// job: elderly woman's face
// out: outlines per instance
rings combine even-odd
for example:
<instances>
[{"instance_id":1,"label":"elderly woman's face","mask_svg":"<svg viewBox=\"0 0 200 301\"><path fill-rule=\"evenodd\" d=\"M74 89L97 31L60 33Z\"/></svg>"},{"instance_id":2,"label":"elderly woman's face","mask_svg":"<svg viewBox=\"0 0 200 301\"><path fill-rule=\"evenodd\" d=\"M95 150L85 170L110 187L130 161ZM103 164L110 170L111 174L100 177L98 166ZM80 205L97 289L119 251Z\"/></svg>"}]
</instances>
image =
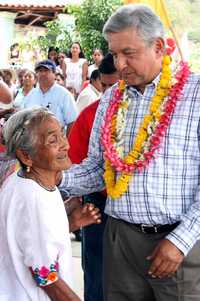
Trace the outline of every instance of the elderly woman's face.
<instances>
[{"instance_id":1,"label":"elderly woman's face","mask_svg":"<svg viewBox=\"0 0 200 301\"><path fill-rule=\"evenodd\" d=\"M68 156L68 152L69 146L67 139L61 126L59 122L55 118L51 117L40 125L37 133L38 137L38 142L36 146L37 150L36 154L32 160L32 168L36 167L45 170L58 172L59 171L69 168L71 164L71 162Z\"/></svg>"}]
</instances>

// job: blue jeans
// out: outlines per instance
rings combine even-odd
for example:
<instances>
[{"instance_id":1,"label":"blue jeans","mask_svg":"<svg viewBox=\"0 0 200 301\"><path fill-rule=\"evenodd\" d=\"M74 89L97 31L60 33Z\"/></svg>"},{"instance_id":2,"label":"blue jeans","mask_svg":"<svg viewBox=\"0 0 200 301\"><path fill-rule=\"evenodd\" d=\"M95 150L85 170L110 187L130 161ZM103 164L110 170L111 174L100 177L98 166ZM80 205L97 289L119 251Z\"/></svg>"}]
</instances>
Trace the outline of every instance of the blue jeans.
<instances>
[{"instance_id":1,"label":"blue jeans","mask_svg":"<svg viewBox=\"0 0 200 301\"><path fill-rule=\"evenodd\" d=\"M101 224L96 224L88 226L83 228L82 233L82 264L84 275L84 301L103 301L103 296L102 273L102 268L103 262L102 264L103 252L103 234L107 218L107 216L104 212L106 197L99 192L97 193L93 193L84 197L83 199L84 203L89 202L93 204L100 209L102 222Z\"/></svg>"}]
</instances>

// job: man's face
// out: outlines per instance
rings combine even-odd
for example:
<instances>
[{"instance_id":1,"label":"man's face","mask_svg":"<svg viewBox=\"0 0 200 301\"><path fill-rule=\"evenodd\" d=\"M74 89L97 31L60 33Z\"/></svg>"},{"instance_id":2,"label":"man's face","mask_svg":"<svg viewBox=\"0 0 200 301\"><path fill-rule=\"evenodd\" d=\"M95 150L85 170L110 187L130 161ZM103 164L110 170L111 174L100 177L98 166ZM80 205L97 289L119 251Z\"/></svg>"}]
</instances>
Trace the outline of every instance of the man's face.
<instances>
[{"instance_id":1,"label":"man's face","mask_svg":"<svg viewBox=\"0 0 200 301\"><path fill-rule=\"evenodd\" d=\"M102 87L102 91L103 93L109 88L113 85L119 80L119 76L118 72L116 72L112 74L105 74L101 73L100 76L101 83Z\"/></svg>"},{"instance_id":2,"label":"man's face","mask_svg":"<svg viewBox=\"0 0 200 301\"><path fill-rule=\"evenodd\" d=\"M54 84L55 80L55 73L52 71L44 67L41 67L36 70L36 71L38 82L40 86L44 86L43 85L51 87Z\"/></svg>"},{"instance_id":3,"label":"man's face","mask_svg":"<svg viewBox=\"0 0 200 301\"><path fill-rule=\"evenodd\" d=\"M117 33L108 33L108 40L109 48L113 56L115 65L120 74L120 77L126 81L128 85L133 85L144 91L145 85L152 81L156 77L160 71L162 66L162 59L164 51L164 44L162 39L158 38L150 45L145 44L145 43L141 38L134 28L127 28L127 29Z\"/></svg>"}]
</instances>

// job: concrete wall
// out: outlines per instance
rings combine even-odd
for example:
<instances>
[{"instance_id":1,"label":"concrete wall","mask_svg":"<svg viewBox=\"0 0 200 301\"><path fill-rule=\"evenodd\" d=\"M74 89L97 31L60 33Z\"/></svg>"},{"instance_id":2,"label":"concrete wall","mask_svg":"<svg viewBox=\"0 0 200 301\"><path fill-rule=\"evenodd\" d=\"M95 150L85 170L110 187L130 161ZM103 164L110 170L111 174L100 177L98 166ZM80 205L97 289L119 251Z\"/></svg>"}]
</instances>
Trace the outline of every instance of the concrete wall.
<instances>
[{"instance_id":1,"label":"concrete wall","mask_svg":"<svg viewBox=\"0 0 200 301\"><path fill-rule=\"evenodd\" d=\"M0 41L1 45L0 50L0 69L8 67L8 60L10 51L10 47L13 43L14 33L14 20L16 16L16 14L15 13L5 12L0 12Z\"/></svg>"}]
</instances>

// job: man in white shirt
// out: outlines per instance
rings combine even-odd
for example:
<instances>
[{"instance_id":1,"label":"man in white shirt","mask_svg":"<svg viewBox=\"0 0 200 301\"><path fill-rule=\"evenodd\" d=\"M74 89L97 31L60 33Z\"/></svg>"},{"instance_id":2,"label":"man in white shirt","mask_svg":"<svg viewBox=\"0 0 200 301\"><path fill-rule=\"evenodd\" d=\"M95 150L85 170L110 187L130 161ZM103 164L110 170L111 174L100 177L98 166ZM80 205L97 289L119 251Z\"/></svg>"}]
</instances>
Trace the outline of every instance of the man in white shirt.
<instances>
[{"instance_id":1,"label":"man in white shirt","mask_svg":"<svg viewBox=\"0 0 200 301\"><path fill-rule=\"evenodd\" d=\"M47 108L54 113L62 125L67 127L67 133L75 120L77 116L77 111L75 101L73 96L68 90L61 86L56 83L55 80L56 66L54 62L50 60L45 60L38 63L35 68L38 80L38 86L29 93L24 99L24 108L30 108L36 106L42 106Z\"/></svg>"},{"instance_id":2,"label":"man in white shirt","mask_svg":"<svg viewBox=\"0 0 200 301\"><path fill-rule=\"evenodd\" d=\"M79 113L86 107L92 103L100 98L102 93L102 87L100 78L100 74L99 70L94 70L91 75L90 80L90 82L87 87L82 90L82 91L79 95L77 101L77 105Z\"/></svg>"}]
</instances>

